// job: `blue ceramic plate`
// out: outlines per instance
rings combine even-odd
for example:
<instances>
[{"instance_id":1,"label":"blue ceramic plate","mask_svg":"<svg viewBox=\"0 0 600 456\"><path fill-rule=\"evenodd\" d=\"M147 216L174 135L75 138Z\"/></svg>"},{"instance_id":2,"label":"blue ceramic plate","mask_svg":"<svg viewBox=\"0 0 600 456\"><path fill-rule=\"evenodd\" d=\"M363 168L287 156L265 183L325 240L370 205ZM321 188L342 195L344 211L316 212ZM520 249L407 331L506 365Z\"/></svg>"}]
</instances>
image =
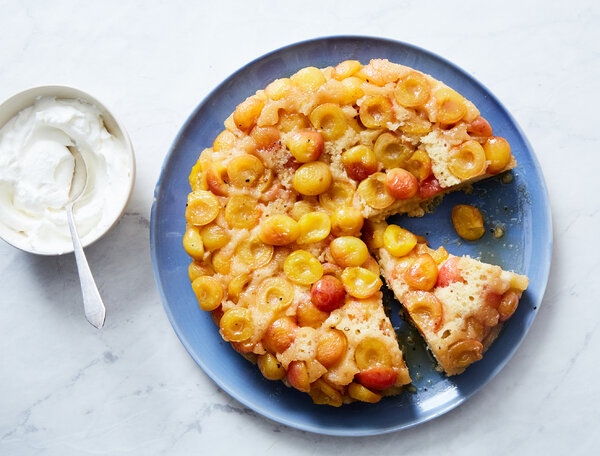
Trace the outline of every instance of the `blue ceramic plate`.
<instances>
[{"instance_id":1,"label":"blue ceramic plate","mask_svg":"<svg viewBox=\"0 0 600 456\"><path fill-rule=\"evenodd\" d=\"M151 249L155 275L167 315L181 341L197 363L222 389L253 410L273 420L300 429L323 434L356 436L385 433L409 427L441 415L465 401L496 375L514 353L530 327L542 299L550 267L552 239L549 203L541 170L529 143L511 115L485 87L457 66L432 53L408 44L383 39L362 37L330 37L303 42L285 47L255 60L226 79L196 108L180 131L165 161L155 192L151 223ZM305 66L326 67L347 59L355 59L365 63L373 58L383 58L415 68L443 81L474 102L493 126L495 133L508 139L518 163L512 183L506 184L498 177L476 185L472 194L456 193L447 196L434 213L419 219L393 218L412 231L427 236L432 246L444 245L450 252L459 255L468 254L530 276L530 285L516 313L509 321L482 361L473 365L462 375L448 379L434 370L434 364L425 351L421 339L408 344L410 328L397 317L398 305L389 294L386 299L392 308L392 320L404 348L416 391L386 398L375 405L356 403L339 408L313 405L308 396L286 387L282 383L265 380L256 367L237 354L219 335L209 314L200 310L188 281L187 268L190 260L181 245L185 227L184 210L189 189L188 175L203 148L210 147L214 138L223 128L223 122L241 101L276 78L289 76ZM450 221L450 209L457 203L471 203L482 209L488 228L501 225L507 234L498 240L488 231L480 241L460 243Z\"/></svg>"}]
</instances>

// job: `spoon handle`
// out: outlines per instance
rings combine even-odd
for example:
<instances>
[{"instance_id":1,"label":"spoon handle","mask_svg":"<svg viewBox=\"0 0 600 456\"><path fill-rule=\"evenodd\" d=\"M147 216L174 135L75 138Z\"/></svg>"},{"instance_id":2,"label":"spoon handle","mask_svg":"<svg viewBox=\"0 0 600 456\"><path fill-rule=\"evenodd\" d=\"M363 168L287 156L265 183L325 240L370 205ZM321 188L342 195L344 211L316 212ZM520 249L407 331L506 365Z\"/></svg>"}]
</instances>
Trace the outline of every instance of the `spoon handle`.
<instances>
[{"instance_id":1,"label":"spoon handle","mask_svg":"<svg viewBox=\"0 0 600 456\"><path fill-rule=\"evenodd\" d=\"M71 234L80 282L83 298L85 315L88 321L95 327L99 329L104 325L106 310L93 277L77 232L73 214L72 205L68 205L67 212L68 222Z\"/></svg>"}]
</instances>

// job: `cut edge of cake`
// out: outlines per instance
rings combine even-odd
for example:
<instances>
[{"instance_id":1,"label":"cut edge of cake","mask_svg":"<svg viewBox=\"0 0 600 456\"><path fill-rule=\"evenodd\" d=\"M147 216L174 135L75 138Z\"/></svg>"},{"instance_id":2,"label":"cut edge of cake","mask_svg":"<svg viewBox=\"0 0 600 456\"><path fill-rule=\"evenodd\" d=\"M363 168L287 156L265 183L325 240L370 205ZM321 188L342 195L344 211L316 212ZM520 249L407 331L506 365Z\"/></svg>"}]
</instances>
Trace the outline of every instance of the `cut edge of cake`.
<instances>
[{"instance_id":1,"label":"cut edge of cake","mask_svg":"<svg viewBox=\"0 0 600 456\"><path fill-rule=\"evenodd\" d=\"M481 359L483 355L500 333L503 325L515 312L522 295L529 283L526 276L503 270L498 266L487 264L467 256L460 257L448 253L443 246L433 251L422 238L409 254L399 257L392 255L384 245L379 245L372 237L367 240L380 266L384 279L402 306L402 313L412 325L416 327L424 339L428 348L438 363L438 368L450 376L460 374L471 364ZM435 265L436 272L429 283L412 283L411 272L414 268L431 268ZM376 229L382 231L389 225L381 221Z\"/></svg>"}]
</instances>

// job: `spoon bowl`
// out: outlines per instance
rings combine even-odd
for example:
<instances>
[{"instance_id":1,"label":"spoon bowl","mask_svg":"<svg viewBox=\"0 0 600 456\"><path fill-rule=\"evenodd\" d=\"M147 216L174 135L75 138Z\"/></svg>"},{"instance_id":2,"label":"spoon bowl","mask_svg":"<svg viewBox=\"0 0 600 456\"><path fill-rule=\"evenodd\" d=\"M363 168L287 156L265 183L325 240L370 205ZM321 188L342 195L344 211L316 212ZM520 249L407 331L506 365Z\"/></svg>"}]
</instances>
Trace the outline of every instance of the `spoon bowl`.
<instances>
[{"instance_id":1,"label":"spoon bowl","mask_svg":"<svg viewBox=\"0 0 600 456\"><path fill-rule=\"evenodd\" d=\"M73 175L69 192L69 199L67 206L75 203L84 192L87 185L87 166L77 146L66 146L73 156L74 160L74 168Z\"/></svg>"}]
</instances>

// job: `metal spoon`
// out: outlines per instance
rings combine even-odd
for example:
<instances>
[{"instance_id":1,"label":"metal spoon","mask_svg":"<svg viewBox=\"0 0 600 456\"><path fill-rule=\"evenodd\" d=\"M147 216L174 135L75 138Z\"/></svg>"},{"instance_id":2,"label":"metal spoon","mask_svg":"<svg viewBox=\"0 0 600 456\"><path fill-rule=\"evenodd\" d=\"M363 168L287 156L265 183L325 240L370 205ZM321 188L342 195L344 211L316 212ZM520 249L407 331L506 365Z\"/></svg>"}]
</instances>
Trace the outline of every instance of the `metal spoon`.
<instances>
[{"instance_id":1,"label":"metal spoon","mask_svg":"<svg viewBox=\"0 0 600 456\"><path fill-rule=\"evenodd\" d=\"M67 212L68 222L71 234L83 298L85 315L88 321L95 327L99 329L104 325L106 310L93 277L76 229L73 213L73 205L83 193L87 185L87 168L84 160L77 146L66 146L74 157L75 165L69 195L69 200L65 208Z\"/></svg>"}]
</instances>

